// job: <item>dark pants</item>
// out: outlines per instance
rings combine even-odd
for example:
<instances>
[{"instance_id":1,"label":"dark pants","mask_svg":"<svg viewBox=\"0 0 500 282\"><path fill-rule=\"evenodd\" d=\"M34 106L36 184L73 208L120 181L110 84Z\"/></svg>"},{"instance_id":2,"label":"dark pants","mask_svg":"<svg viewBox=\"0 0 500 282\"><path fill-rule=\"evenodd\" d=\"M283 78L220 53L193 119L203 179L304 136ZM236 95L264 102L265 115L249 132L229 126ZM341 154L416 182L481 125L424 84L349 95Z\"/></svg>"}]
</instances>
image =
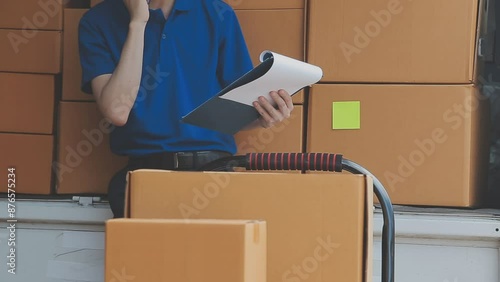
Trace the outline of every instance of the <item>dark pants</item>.
<instances>
[{"instance_id":1,"label":"dark pants","mask_svg":"<svg viewBox=\"0 0 500 282\"><path fill-rule=\"evenodd\" d=\"M166 170L189 171L196 171L205 165L220 158L231 156L231 154L225 152L211 151L205 151L203 152L196 152L178 153L182 155L175 155L175 160L173 154L169 153L161 154L156 154L142 157L130 158L128 165L116 173L109 183L108 194L108 199L115 219L124 217L126 182L126 177L129 171L132 171L140 169L157 169Z\"/></svg>"}]
</instances>

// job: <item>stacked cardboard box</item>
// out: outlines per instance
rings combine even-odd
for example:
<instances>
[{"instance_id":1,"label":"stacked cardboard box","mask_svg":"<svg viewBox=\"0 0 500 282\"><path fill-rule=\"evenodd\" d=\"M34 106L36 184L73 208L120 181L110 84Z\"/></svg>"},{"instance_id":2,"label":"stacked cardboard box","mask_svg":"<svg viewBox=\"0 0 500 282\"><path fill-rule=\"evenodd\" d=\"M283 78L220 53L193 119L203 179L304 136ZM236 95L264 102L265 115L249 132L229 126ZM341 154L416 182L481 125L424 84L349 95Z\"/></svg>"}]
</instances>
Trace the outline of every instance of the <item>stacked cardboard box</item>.
<instances>
[{"instance_id":1,"label":"stacked cardboard box","mask_svg":"<svg viewBox=\"0 0 500 282\"><path fill-rule=\"evenodd\" d=\"M425 83L432 84L438 83L449 84L461 83L465 84L473 82L476 57L476 36L479 8L478 0L458 0L450 7L445 0L402 1L398 0L355 0L351 1L333 0L310 0L309 40L308 61L323 67L324 73L323 82Z\"/></svg>"},{"instance_id":2,"label":"stacked cardboard box","mask_svg":"<svg viewBox=\"0 0 500 282\"><path fill-rule=\"evenodd\" d=\"M480 14L483 9L478 0L458 0L451 6L440 0L406 1L388 0L311 0L310 5L308 55L308 61L323 67L325 85L314 86L311 91L308 130L307 150L311 152L324 151L342 153L370 169L385 184L395 204L401 204L470 207L481 205L484 192L487 161L487 106L475 85L479 63L476 57Z\"/></svg>"},{"instance_id":3,"label":"stacked cardboard box","mask_svg":"<svg viewBox=\"0 0 500 282\"><path fill-rule=\"evenodd\" d=\"M77 9L88 5L88 1L75 0L69 1L46 1L26 0L22 4L15 1L3 1L0 5L2 16L0 20L0 36L8 39L0 42L0 110L1 114L0 131L1 155L6 157L1 159L1 169L15 167L19 174L17 193L40 194L51 194L53 185L52 172L57 174L57 191L62 194L105 194L111 173L125 165L123 158L113 157L109 151L107 135L112 128L98 114L95 104L85 103L59 103L61 88L60 74L63 69L62 96L64 100L86 101L92 100L92 96L83 94L80 90L81 69L79 65L78 48L78 23L86 9ZM64 33L64 63L62 59L63 28L67 30ZM54 151L59 152L57 160L53 161ZM60 112L59 123L55 122L56 114ZM60 149L54 150L54 143L58 144ZM0 192L6 192L6 187L1 187Z\"/></svg>"},{"instance_id":4,"label":"stacked cardboard box","mask_svg":"<svg viewBox=\"0 0 500 282\"><path fill-rule=\"evenodd\" d=\"M2 13L0 20L0 37L5 40L0 40L0 121L0 153L2 157L0 161L2 172L12 167L16 169L17 174L16 193L43 194L51 194L51 167L53 158L54 108L57 97L57 74L60 73L61 53L62 16L63 6L62 1L44 1L28 0L26 1L1 1L0 6ZM0 192L6 192L6 186L1 186ZM6 183L5 174L0 177Z\"/></svg>"},{"instance_id":5,"label":"stacked cardboard box","mask_svg":"<svg viewBox=\"0 0 500 282\"><path fill-rule=\"evenodd\" d=\"M0 181L7 183L7 176L8 169L14 168L16 177L8 179L15 179L15 191L19 194L50 194L52 177L51 168L53 157L54 136L50 135L20 134L0 133L0 140L1 168L4 173L0 176ZM7 184L0 188L0 192L7 192Z\"/></svg>"}]
</instances>

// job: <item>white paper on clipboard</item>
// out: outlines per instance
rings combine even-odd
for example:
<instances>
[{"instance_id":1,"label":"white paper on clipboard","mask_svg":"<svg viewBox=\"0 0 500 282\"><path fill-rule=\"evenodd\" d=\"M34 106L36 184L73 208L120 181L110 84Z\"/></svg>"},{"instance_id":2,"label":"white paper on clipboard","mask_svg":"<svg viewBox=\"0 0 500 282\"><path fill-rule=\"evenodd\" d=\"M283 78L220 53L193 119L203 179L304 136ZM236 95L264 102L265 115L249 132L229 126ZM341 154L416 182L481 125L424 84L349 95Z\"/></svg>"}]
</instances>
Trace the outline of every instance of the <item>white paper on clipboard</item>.
<instances>
[{"instance_id":1,"label":"white paper on clipboard","mask_svg":"<svg viewBox=\"0 0 500 282\"><path fill-rule=\"evenodd\" d=\"M275 103L268 93L281 89L286 90L289 94L293 94L305 87L315 84L323 77L323 70L317 66L313 65L291 58L269 51L264 51L260 56L260 61L262 62L271 55L273 58L273 63L270 69L262 76L248 83L238 87L220 96L220 98L230 100L251 106L253 102L257 100L259 96L264 96L273 104Z\"/></svg>"}]
</instances>

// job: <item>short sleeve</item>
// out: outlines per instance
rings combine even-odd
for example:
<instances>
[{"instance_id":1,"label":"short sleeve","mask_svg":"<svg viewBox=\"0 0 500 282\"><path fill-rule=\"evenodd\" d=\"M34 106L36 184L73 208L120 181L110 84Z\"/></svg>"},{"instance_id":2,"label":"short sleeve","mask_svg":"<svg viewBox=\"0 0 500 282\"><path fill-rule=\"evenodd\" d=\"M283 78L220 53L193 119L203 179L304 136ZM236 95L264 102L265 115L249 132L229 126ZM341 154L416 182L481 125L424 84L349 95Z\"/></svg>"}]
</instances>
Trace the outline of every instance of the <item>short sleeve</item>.
<instances>
[{"instance_id":1,"label":"short sleeve","mask_svg":"<svg viewBox=\"0 0 500 282\"><path fill-rule=\"evenodd\" d=\"M229 10L224 13L224 19L222 22L222 37L220 41L218 69L217 71L219 80L224 88L252 69L253 65L251 59L239 22L234 11L230 7Z\"/></svg>"},{"instance_id":2,"label":"short sleeve","mask_svg":"<svg viewBox=\"0 0 500 282\"><path fill-rule=\"evenodd\" d=\"M113 73L116 67L111 55L110 51L106 44L105 39L101 32L84 17L80 22L79 27L79 45L80 61L82 69L82 83L81 88L85 93L92 94L91 80L101 75Z\"/></svg>"}]
</instances>

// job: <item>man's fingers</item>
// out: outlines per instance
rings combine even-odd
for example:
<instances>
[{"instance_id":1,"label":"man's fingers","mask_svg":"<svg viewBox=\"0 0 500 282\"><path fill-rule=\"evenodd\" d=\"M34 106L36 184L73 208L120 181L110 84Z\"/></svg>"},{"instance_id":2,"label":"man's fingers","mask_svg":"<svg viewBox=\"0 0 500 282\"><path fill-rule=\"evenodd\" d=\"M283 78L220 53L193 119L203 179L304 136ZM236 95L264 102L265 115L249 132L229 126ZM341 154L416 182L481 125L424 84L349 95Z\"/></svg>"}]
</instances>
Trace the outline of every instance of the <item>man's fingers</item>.
<instances>
[{"instance_id":1,"label":"man's fingers","mask_svg":"<svg viewBox=\"0 0 500 282\"><path fill-rule=\"evenodd\" d=\"M294 107L292 98L288 92L282 89L278 91L279 96L283 99L286 104L286 105L290 112L292 111Z\"/></svg>"},{"instance_id":2,"label":"man's fingers","mask_svg":"<svg viewBox=\"0 0 500 282\"><path fill-rule=\"evenodd\" d=\"M279 109L281 113L281 116L285 118L289 118L290 116L290 111L285 101L278 92L274 92L274 91L270 93L270 94L273 99L278 106Z\"/></svg>"},{"instance_id":3,"label":"man's fingers","mask_svg":"<svg viewBox=\"0 0 500 282\"><path fill-rule=\"evenodd\" d=\"M268 128L274 125L275 123L283 121L285 118L289 118L292 110L293 110L293 102L290 95L284 90L277 91L273 91L269 93L270 96L276 104L278 109L275 108L266 98L262 96L258 98L258 101L253 102L253 105L260 114L263 127Z\"/></svg>"},{"instance_id":4,"label":"man's fingers","mask_svg":"<svg viewBox=\"0 0 500 282\"><path fill-rule=\"evenodd\" d=\"M268 128L274 122L273 118L269 115L267 111L263 108L259 102L254 102L253 105L260 114L265 124L262 125L266 128Z\"/></svg>"},{"instance_id":5,"label":"man's fingers","mask_svg":"<svg viewBox=\"0 0 500 282\"><path fill-rule=\"evenodd\" d=\"M272 118L272 123L273 123L284 120L283 119L283 115L281 113L281 112L274 108L274 107L265 97L261 96L260 98L259 96L259 103L267 112Z\"/></svg>"}]
</instances>

